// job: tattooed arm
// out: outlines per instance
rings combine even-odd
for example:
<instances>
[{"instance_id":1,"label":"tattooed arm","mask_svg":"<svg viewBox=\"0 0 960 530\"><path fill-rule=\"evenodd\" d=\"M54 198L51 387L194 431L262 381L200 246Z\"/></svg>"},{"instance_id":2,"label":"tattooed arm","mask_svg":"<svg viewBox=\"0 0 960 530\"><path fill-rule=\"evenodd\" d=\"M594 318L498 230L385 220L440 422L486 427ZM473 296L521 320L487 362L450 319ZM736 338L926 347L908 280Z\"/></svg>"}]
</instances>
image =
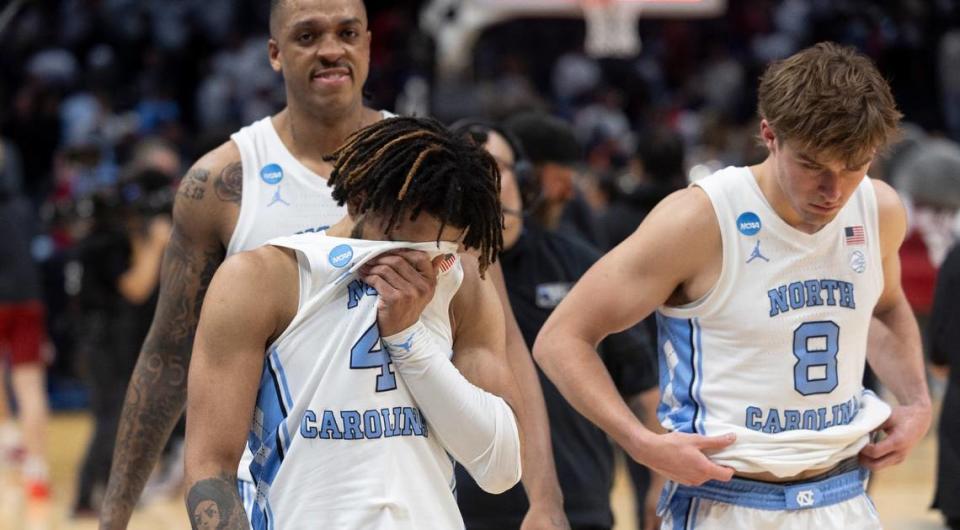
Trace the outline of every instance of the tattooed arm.
<instances>
[{"instance_id":1,"label":"tattooed arm","mask_svg":"<svg viewBox=\"0 0 960 530\"><path fill-rule=\"evenodd\" d=\"M226 260L214 276L201 315L189 371L185 462L187 487L186 504L194 528L234 529L247 527L247 519L238 493L236 471L250 425L260 379L266 345L288 325L296 311L298 302L299 276L296 259L290 251L268 246L253 251L240 253Z\"/></svg>"},{"instance_id":2,"label":"tattooed arm","mask_svg":"<svg viewBox=\"0 0 960 530\"><path fill-rule=\"evenodd\" d=\"M237 147L231 141L200 159L182 180L173 211L173 229L163 257L160 274L160 295L153 322L144 343L129 384L121 416L108 485L101 511L100 529L125 529L133 509L185 404L186 374L201 304L212 276L224 257L224 226L231 226L236 214L242 177Z\"/></svg>"}]
</instances>

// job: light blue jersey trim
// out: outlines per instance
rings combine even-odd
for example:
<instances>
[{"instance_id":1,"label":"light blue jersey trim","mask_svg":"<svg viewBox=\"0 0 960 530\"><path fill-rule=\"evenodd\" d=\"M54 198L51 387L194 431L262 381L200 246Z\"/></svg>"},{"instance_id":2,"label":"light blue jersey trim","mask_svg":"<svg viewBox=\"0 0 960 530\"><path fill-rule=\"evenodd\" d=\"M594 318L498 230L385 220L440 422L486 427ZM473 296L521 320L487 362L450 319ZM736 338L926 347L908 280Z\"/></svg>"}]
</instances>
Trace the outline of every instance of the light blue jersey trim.
<instances>
[{"instance_id":1,"label":"light blue jersey trim","mask_svg":"<svg viewBox=\"0 0 960 530\"><path fill-rule=\"evenodd\" d=\"M699 510L700 500L699 498L694 498L688 511L688 518L686 530L694 530L696 522L697 515Z\"/></svg>"},{"instance_id":2,"label":"light blue jersey trim","mask_svg":"<svg viewBox=\"0 0 960 530\"><path fill-rule=\"evenodd\" d=\"M279 471L291 441L286 425L286 419L293 403L278 350L272 349L265 361L256 403L255 421L248 440L248 446L254 457L250 464L250 471L256 486L255 508L250 519L253 530L272 530L274 526L274 518L269 501L269 490Z\"/></svg>"},{"instance_id":3,"label":"light blue jersey trim","mask_svg":"<svg viewBox=\"0 0 960 530\"><path fill-rule=\"evenodd\" d=\"M270 353L271 363L277 373L278 372L279 377L283 394L284 402L285 407L289 410L293 407L293 399L292 399L284 369L280 360L278 349L274 348Z\"/></svg>"},{"instance_id":4,"label":"light blue jersey trim","mask_svg":"<svg viewBox=\"0 0 960 530\"><path fill-rule=\"evenodd\" d=\"M275 526L274 522L275 518L270 505L268 501L265 505L265 508L268 515L268 530L274 530Z\"/></svg>"},{"instance_id":5,"label":"light blue jersey trim","mask_svg":"<svg viewBox=\"0 0 960 530\"><path fill-rule=\"evenodd\" d=\"M256 500L256 491L254 483L239 479L237 481L238 488L245 512L247 521L252 526L253 515L257 509Z\"/></svg>"},{"instance_id":6,"label":"light blue jersey trim","mask_svg":"<svg viewBox=\"0 0 960 530\"><path fill-rule=\"evenodd\" d=\"M293 402L283 367L279 357L278 351L275 347L270 353L268 359L272 370L279 384L283 401L284 410L287 411L291 410L293 406ZM289 433L286 421L281 421L280 425L283 447L282 449L284 453L288 450L291 442L291 437ZM284 419L288 416L285 411Z\"/></svg>"},{"instance_id":7,"label":"light blue jersey trim","mask_svg":"<svg viewBox=\"0 0 960 530\"><path fill-rule=\"evenodd\" d=\"M673 524L673 528L670 530L687 530L687 524L692 506L691 498L684 498L680 499L677 499L669 505Z\"/></svg>"},{"instance_id":8,"label":"light blue jersey trim","mask_svg":"<svg viewBox=\"0 0 960 530\"><path fill-rule=\"evenodd\" d=\"M668 317L658 312L656 316L658 328L658 336L659 370L661 398L657 411L659 420L674 431L689 433L702 432L703 426L704 410L700 396L700 389L702 385L702 357L699 322L695 319L683 319ZM671 366L666 347L668 341L676 355L676 366Z\"/></svg>"}]
</instances>

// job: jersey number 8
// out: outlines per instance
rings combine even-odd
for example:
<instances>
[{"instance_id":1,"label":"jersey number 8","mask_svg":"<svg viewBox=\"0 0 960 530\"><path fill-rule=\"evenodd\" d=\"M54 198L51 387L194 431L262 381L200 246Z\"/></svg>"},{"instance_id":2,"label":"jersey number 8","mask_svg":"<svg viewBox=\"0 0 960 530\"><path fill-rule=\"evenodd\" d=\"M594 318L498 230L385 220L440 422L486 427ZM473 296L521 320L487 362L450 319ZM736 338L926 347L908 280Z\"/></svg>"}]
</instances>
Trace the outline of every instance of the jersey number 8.
<instances>
[{"instance_id":1,"label":"jersey number 8","mask_svg":"<svg viewBox=\"0 0 960 530\"><path fill-rule=\"evenodd\" d=\"M829 393L835 389L838 383L837 364L837 356L839 348L839 326L831 321L816 321L803 323L794 331L793 353L797 360L794 369L795 389L804 396Z\"/></svg>"}]
</instances>

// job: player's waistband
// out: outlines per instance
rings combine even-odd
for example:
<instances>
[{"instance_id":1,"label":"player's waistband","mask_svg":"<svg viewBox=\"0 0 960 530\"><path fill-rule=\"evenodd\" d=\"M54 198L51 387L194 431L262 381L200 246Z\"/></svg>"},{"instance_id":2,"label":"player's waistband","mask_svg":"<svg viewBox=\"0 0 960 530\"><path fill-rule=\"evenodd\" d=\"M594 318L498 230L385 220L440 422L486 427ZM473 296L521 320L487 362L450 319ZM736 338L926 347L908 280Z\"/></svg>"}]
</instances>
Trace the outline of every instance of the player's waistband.
<instances>
[{"instance_id":1,"label":"player's waistband","mask_svg":"<svg viewBox=\"0 0 960 530\"><path fill-rule=\"evenodd\" d=\"M835 470L823 475L805 481L780 484L735 478L728 482L710 481L700 486L686 486L668 482L661 495L657 511L662 514L673 500L697 498L757 509L781 511L800 510L821 507L837 504L861 495L865 493L865 482L870 477L867 469L855 465L852 470Z\"/></svg>"}]
</instances>

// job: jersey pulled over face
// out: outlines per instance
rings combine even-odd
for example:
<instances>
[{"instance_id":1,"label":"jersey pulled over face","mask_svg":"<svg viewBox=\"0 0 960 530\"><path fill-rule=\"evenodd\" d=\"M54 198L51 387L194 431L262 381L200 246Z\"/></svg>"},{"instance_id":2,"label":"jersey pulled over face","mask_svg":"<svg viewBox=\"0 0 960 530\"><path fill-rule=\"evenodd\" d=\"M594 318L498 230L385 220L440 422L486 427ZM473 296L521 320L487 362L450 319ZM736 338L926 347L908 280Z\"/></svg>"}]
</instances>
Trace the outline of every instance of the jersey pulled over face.
<instances>
[{"instance_id":1,"label":"jersey pulled over face","mask_svg":"<svg viewBox=\"0 0 960 530\"><path fill-rule=\"evenodd\" d=\"M257 488L251 521L254 528L382 528L386 529L463 528L454 497L453 465L401 378L395 374L388 353L381 347L377 323L377 292L357 277L357 268L382 252L399 248L416 248L434 256L456 252L455 243L399 243L330 237L324 233L309 233L270 241L271 244L296 250L300 273L300 299L297 313L288 328L268 349L247 446L254 458L246 464ZM443 261L435 295L420 319L450 349L453 342L448 305L462 282L463 272L458 259Z\"/></svg>"},{"instance_id":2,"label":"jersey pulled over face","mask_svg":"<svg viewBox=\"0 0 960 530\"><path fill-rule=\"evenodd\" d=\"M710 458L743 473L771 473L779 477L791 477L807 470L825 468L856 454L868 441L868 435L890 414L890 408L862 385L868 329L874 308L883 287L876 200L870 179L863 179L850 198L818 232L809 235L788 225L769 205L749 168L726 168L697 183L711 200L720 228L723 251L721 275L713 289L699 301L680 307L661 307L658 312L661 403L657 414L666 429L712 435L735 432L738 441Z\"/></svg>"}]
</instances>

